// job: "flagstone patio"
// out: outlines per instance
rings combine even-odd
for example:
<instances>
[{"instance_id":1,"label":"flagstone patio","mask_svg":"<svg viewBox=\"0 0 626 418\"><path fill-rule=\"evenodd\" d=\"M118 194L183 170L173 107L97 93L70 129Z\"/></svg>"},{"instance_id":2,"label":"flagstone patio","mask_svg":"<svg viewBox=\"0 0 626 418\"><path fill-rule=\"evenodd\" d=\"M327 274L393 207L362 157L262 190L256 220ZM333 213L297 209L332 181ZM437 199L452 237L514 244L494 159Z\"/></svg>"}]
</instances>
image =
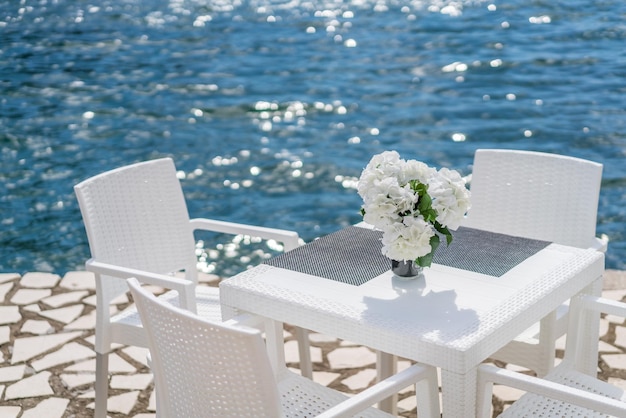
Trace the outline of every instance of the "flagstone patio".
<instances>
[{"instance_id":1,"label":"flagstone patio","mask_svg":"<svg viewBox=\"0 0 626 418\"><path fill-rule=\"evenodd\" d=\"M0 273L0 418L32 418L44 416L50 418L80 418L93 416L95 369L94 335L95 315L95 280L90 272L73 271L61 276L55 274L34 272L25 274ZM117 346L110 358L110 370L111 376L108 405L110 418L132 417L137 418L155 417L155 402L152 376L146 362L147 350L135 347ZM314 380L347 393L359 392L375 380L375 353L368 348L313 333L311 337ZM626 327L623 320L608 316L602 320L599 365L599 377L626 389L626 334ZM609 271L606 276L604 296L618 300L626 298L626 273L619 271ZM415 395L410 389L400 394L399 409L402 417L415 417ZM496 386L495 390L497 410L518 398L520 392ZM286 328L286 359L290 366L298 367L297 343ZM119 297L111 307L112 312L123 309L130 303L127 297ZM219 280L216 276L201 275L201 285L215 286ZM562 350L564 342L562 338L557 345ZM409 362L401 362L401 367L406 367ZM152 289L157 294L161 289Z\"/></svg>"}]
</instances>

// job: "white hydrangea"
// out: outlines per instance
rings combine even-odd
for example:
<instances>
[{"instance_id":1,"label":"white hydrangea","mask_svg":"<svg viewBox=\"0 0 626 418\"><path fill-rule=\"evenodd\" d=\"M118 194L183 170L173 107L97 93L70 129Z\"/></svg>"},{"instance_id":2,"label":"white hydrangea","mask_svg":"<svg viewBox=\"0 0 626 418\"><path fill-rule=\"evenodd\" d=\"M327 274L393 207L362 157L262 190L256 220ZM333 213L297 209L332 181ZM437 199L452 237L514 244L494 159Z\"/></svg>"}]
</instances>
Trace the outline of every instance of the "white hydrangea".
<instances>
[{"instance_id":1,"label":"white hydrangea","mask_svg":"<svg viewBox=\"0 0 626 418\"><path fill-rule=\"evenodd\" d=\"M414 160L403 160L396 151L386 151L372 157L360 177L357 187L358 192L363 200L363 220L383 231L383 254L395 260L416 260L432 252L431 240L436 233L434 216L446 235L452 236L448 230L456 230L470 206L470 194L466 187L465 182L458 172L443 167L438 171L422 162ZM419 188L423 188L427 185L427 193L431 200L431 206L422 210L418 204L420 200ZM428 216L420 210L429 211L432 220L426 221Z\"/></svg>"},{"instance_id":2,"label":"white hydrangea","mask_svg":"<svg viewBox=\"0 0 626 418\"><path fill-rule=\"evenodd\" d=\"M383 244L382 252L388 257L395 260L412 260L426 255L430 253L432 249L430 243L431 237L436 233L430 224L426 222L420 217L404 217L401 223L399 222L390 225L383 230L382 244Z\"/></svg>"},{"instance_id":3,"label":"white hydrangea","mask_svg":"<svg viewBox=\"0 0 626 418\"><path fill-rule=\"evenodd\" d=\"M432 207L438 212L437 220L443 225L452 230L458 229L463 218L470 206L470 194L466 187L466 182L457 171L446 168L441 168L436 176L434 176L429 186L429 194L433 200Z\"/></svg>"}]
</instances>

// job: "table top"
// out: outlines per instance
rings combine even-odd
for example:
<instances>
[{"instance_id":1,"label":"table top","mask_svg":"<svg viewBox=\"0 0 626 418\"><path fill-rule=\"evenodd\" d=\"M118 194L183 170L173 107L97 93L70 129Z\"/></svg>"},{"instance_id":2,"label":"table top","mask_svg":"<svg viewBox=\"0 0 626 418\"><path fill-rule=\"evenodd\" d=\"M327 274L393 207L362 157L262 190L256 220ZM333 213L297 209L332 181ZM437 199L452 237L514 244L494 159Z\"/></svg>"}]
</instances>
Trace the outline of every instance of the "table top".
<instances>
[{"instance_id":1,"label":"table top","mask_svg":"<svg viewBox=\"0 0 626 418\"><path fill-rule=\"evenodd\" d=\"M435 366L457 373L465 373L564 302L601 277L604 270L604 254L591 249L581 249L555 244L547 244L499 277L448 265L435 263L415 280L401 280L388 269L359 285L322 277L306 272L263 264L223 281L220 285L223 317L227 319L244 311L371 347L375 349ZM356 265L368 262L354 255L343 263ZM305 245L297 251L308 251Z\"/></svg>"}]
</instances>

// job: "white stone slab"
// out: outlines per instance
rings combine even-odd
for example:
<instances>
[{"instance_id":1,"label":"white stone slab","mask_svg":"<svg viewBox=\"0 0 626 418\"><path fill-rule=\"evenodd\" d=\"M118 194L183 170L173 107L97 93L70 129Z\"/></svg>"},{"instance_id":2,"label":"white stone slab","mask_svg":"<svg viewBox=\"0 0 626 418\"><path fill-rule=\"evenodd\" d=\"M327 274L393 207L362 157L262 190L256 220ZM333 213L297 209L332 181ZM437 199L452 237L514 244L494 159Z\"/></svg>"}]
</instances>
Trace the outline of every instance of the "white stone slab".
<instances>
[{"instance_id":1,"label":"white stone slab","mask_svg":"<svg viewBox=\"0 0 626 418\"><path fill-rule=\"evenodd\" d=\"M362 390L368 387L376 378L376 370L372 369L364 369L349 377L343 380L342 379L342 383L352 390Z\"/></svg>"},{"instance_id":2,"label":"white stone slab","mask_svg":"<svg viewBox=\"0 0 626 418\"><path fill-rule=\"evenodd\" d=\"M138 397L140 393L139 391L134 391L111 397L108 398L107 407L108 412L121 413L121 414L128 415L137 402ZM92 403L86 407L94 409L94 404Z\"/></svg>"},{"instance_id":3,"label":"white stone slab","mask_svg":"<svg viewBox=\"0 0 626 418\"><path fill-rule=\"evenodd\" d=\"M128 294L124 293L111 300L111 304L114 305L122 304L126 304L130 303L130 298L129 300Z\"/></svg>"},{"instance_id":4,"label":"white stone slab","mask_svg":"<svg viewBox=\"0 0 626 418\"><path fill-rule=\"evenodd\" d=\"M134 360L146 366L148 366L147 360L147 356L149 352L147 348L131 346L122 349L122 351L129 356Z\"/></svg>"},{"instance_id":5,"label":"white stone slab","mask_svg":"<svg viewBox=\"0 0 626 418\"><path fill-rule=\"evenodd\" d=\"M336 379L342 375L338 373L336 373L321 371L320 372L314 371L313 374L313 380L316 382L325 386L327 386Z\"/></svg>"},{"instance_id":6,"label":"white stone slab","mask_svg":"<svg viewBox=\"0 0 626 418\"><path fill-rule=\"evenodd\" d=\"M50 296L51 292L51 289L31 289L25 288L23 289L19 289L13 296L10 301L12 303L18 305L28 305L37 302L46 297Z\"/></svg>"},{"instance_id":7,"label":"white stone slab","mask_svg":"<svg viewBox=\"0 0 626 418\"><path fill-rule=\"evenodd\" d=\"M604 355L600 356L611 369L615 369L626 370L626 354L608 354Z\"/></svg>"},{"instance_id":8,"label":"white stone slab","mask_svg":"<svg viewBox=\"0 0 626 418\"><path fill-rule=\"evenodd\" d=\"M39 311L39 315L65 324L69 324L81 315L85 306L81 304L60 308L48 310Z\"/></svg>"},{"instance_id":9,"label":"white stone slab","mask_svg":"<svg viewBox=\"0 0 626 418\"><path fill-rule=\"evenodd\" d=\"M0 406L0 418L17 418L19 414L21 411L21 407L17 406ZM1 389L0 391L0 395L2 393Z\"/></svg>"},{"instance_id":10,"label":"white stone slab","mask_svg":"<svg viewBox=\"0 0 626 418\"><path fill-rule=\"evenodd\" d=\"M309 338L311 342L324 343L333 343L337 341L337 338L327 336L327 335L316 333L311 332L310 334L309 332Z\"/></svg>"},{"instance_id":11,"label":"white stone slab","mask_svg":"<svg viewBox=\"0 0 626 418\"><path fill-rule=\"evenodd\" d=\"M91 336L84 338L83 342L84 341L90 344L95 347L95 335L91 335ZM124 347L124 345L123 344L115 343L113 344L111 344L111 351L114 351L119 348Z\"/></svg>"},{"instance_id":12,"label":"white stone slab","mask_svg":"<svg viewBox=\"0 0 626 418\"><path fill-rule=\"evenodd\" d=\"M87 305L90 305L95 307L97 304L97 297L94 293L94 295L92 295L83 299L82 302L83 303Z\"/></svg>"},{"instance_id":13,"label":"white stone slab","mask_svg":"<svg viewBox=\"0 0 626 418\"><path fill-rule=\"evenodd\" d=\"M598 344L598 351L601 353L620 353L623 351L622 350L614 346L603 341L599 341Z\"/></svg>"},{"instance_id":14,"label":"white stone slab","mask_svg":"<svg viewBox=\"0 0 626 418\"><path fill-rule=\"evenodd\" d=\"M133 418L156 418L156 414L146 413L139 413L141 414L134 415Z\"/></svg>"},{"instance_id":15,"label":"white stone slab","mask_svg":"<svg viewBox=\"0 0 626 418\"><path fill-rule=\"evenodd\" d=\"M22 309L26 311L33 312L40 312L41 310L41 309L38 304L34 303L36 304L31 304L23 307Z\"/></svg>"},{"instance_id":16,"label":"white stone slab","mask_svg":"<svg viewBox=\"0 0 626 418\"><path fill-rule=\"evenodd\" d=\"M91 373L82 373L78 374L61 374L60 377L65 385L70 389L74 389L74 388L88 384L91 384L95 383L95 374Z\"/></svg>"},{"instance_id":17,"label":"white stone slab","mask_svg":"<svg viewBox=\"0 0 626 418\"><path fill-rule=\"evenodd\" d=\"M42 302L49 306L53 308L57 308L70 303L74 303L78 302L90 293L86 290L79 290L81 291L76 291L58 294L47 298L42 299Z\"/></svg>"},{"instance_id":18,"label":"white stone slab","mask_svg":"<svg viewBox=\"0 0 626 418\"><path fill-rule=\"evenodd\" d=\"M30 319L25 322L20 330L21 333L29 333L38 335L49 334L54 332L54 328L48 321L42 320L32 320Z\"/></svg>"},{"instance_id":19,"label":"white stone slab","mask_svg":"<svg viewBox=\"0 0 626 418\"><path fill-rule=\"evenodd\" d=\"M66 399L53 397L46 399L41 402L35 407L24 411L24 412L21 418L39 418L43 417L50 418L62 418L63 415L69 403L69 399Z\"/></svg>"},{"instance_id":20,"label":"white stone slab","mask_svg":"<svg viewBox=\"0 0 626 418\"><path fill-rule=\"evenodd\" d=\"M51 372L45 371L27 378L7 387L5 393L5 400L54 395L54 393L48 382L51 375Z\"/></svg>"},{"instance_id":21,"label":"white stone slab","mask_svg":"<svg viewBox=\"0 0 626 418\"><path fill-rule=\"evenodd\" d=\"M72 272L67 272L59 284L60 287L72 290L95 290L95 277L93 273L84 271L70 271Z\"/></svg>"},{"instance_id":22,"label":"white stone slab","mask_svg":"<svg viewBox=\"0 0 626 418\"><path fill-rule=\"evenodd\" d=\"M54 288L60 279L60 276L51 273L39 272L32 272L24 274L20 280L20 284L22 287L33 288Z\"/></svg>"},{"instance_id":23,"label":"white stone slab","mask_svg":"<svg viewBox=\"0 0 626 418\"><path fill-rule=\"evenodd\" d=\"M14 284L10 282L9 283L5 283L0 285L0 303L2 300L3 302L5 298L7 293L13 288Z\"/></svg>"},{"instance_id":24,"label":"white stone slab","mask_svg":"<svg viewBox=\"0 0 626 418\"><path fill-rule=\"evenodd\" d=\"M115 353L111 353L109 356L109 373L130 373L137 372L137 369L132 365L123 359ZM94 358L90 360L81 362L65 368L64 371L67 372L95 372L96 362Z\"/></svg>"},{"instance_id":25,"label":"white stone slab","mask_svg":"<svg viewBox=\"0 0 626 418\"><path fill-rule=\"evenodd\" d=\"M411 411L415 409L417 404L416 401L416 397L414 396L410 396L398 401L398 412L402 412L400 413Z\"/></svg>"},{"instance_id":26,"label":"white stone slab","mask_svg":"<svg viewBox=\"0 0 626 418\"><path fill-rule=\"evenodd\" d=\"M0 273L0 283L5 283L9 281L13 281L20 278L21 277L19 274L15 273Z\"/></svg>"},{"instance_id":27,"label":"white stone slab","mask_svg":"<svg viewBox=\"0 0 626 418\"><path fill-rule=\"evenodd\" d=\"M375 364L377 355L367 348L365 347L356 347L354 348L340 348L330 352L327 356L332 369L350 368L367 366L368 365Z\"/></svg>"},{"instance_id":28,"label":"white stone slab","mask_svg":"<svg viewBox=\"0 0 626 418\"><path fill-rule=\"evenodd\" d=\"M93 390L89 390L77 396L77 398L82 399L95 399L95 391ZM93 404L86 406L89 408L94 409L94 405Z\"/></svg>"},{"instance_id":29,"label":"white stone slab","mask_svg":"<svg viewBox=\"0 0 626 418\"><path fill-rule=\"evenodd\" d=\"M299 363L299 351L298 342L294 340L285 343L285 361L288 363ZM322 351L320 347L311 346L310 348L311 358L312 363L322 363Z\"/></svg>"},{"instance_id":30,"label":"white stone slab","mask_svg":"<svg viewBox=\"0 0 626 418\"><path fill-rule=\"evenodd\" d=\"M13 364L30 359L46 352L58 346L74 339L81 335L81 332L70 332L66 333L60 333L42 336L19 338L14 340L14 347L11 362Z\"/></svg>"},{"instance_id":31,"label":"white stone slab","mask_svg":"<svg viewBox=\"0 0 626 418\"><path fill-rule=\"evenodd\" d=\"M223 277L213 274L201 272L198 272L198 283L202 284L203 285L211 285L209 284L217 285L222 278Z\"/></svg>"},{"instance_id":32,"label":"white stone slab","mask_svg":"<svg viewBox=\"0 0 626 418\"><path fill-rule=\"evenodd\" d=\"M9 342L10 342L10 327L8 326L0 326L0 346Z\"/></svg>"},{"instance_id":33,"label":"white stone slab","mask_svg":"<svg viewBox=\"0 0 626 418\"><path fill-rule=\"evenodd\" d=\"M606 298L614 300L621 301L624 296L626 296L626 289L617 289L613 290L605 290L602 292L602 296Z\"/></svg>"},{"instance_id":34,"label":"white stone slab","mask_svg":"<svg viewBox=\"0 0 626 418\"><path fill-rule=\"evenodd\" d=\"M522 391L516 388L509 387L501 385L493 385L493 394L499 399L505 402L512 402L519 399L525 392Z\"/></svg>"},{"instance_id":35,"label":"white stone slab","mask_svg":"<svg viewBox=\"0 0 626 418\"><path fill-rule=\"evenodd\" d=\"M145 390L150 384L153 380L153 375L150 373L141 373L143 374L127 375L116 375L112 376L110 383L110 387L114 389L139 390Z\"/></svg>"},{"instance_id":36,"label":"white stone slab","mask_svg":"<svg viewBox=\"0 0 626 418\"><path fill-rule=\"evenodd\" d=\"M69 330L90 330L95 329L96 321L96 310L93 310L87 314L80 317L74 321L64 326L64 329Z\"/></svg>"},{"instance_id":37,"label":"white stone slab","mask_svg":"<svg viewBox=\"0 0 626 418\"><path fill-rule=\"evenodd\" d=\"M58 365L72 362L73 363L79 360L95 357L95 352L91 349L85 346L75 342L70 342L58 350L46 356L39 360L32 362L32 367L37 371L44 370Z\"/></svg>"},{"instance_id":38,"label":"white stone slab","mask_svg":"<svg viewBox=\"0 0 626 418\"><path fill-rule=\"evenodd\" d=\"M9 366L0 368L0 382L13 382L22 379L24 375L25 371L26 365L18 365L16 366Z\"/></svg>"},{"instance_id":39,"label":"white stone slab","mask_svg":"<svg viewBox=\"0 0 626 418\"><path fill-rule=\"evenodd\" d=\"M0 306L0 325L11 324L18 322L23 318L19 312L19 306Z\"/></svg>"}]
</instances>

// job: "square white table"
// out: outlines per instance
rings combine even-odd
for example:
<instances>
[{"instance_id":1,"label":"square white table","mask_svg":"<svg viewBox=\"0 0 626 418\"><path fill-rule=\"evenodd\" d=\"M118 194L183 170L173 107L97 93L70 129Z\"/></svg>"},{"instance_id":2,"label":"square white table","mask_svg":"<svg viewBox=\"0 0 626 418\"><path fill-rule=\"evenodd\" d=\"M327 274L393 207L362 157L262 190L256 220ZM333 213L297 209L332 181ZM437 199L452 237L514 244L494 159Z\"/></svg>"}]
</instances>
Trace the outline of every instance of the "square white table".
<instances>
[{"instance_id":1,"label":"square white table","mask_svg":"<svg viewBox=\"0 0 626 418\"><path fill-rule=\"evenodd\" d=\"M435 263L416 280L402 281L387 270L359 286L283 268L263 264L225 280L220 285L222 312L225 320L245 311L268 319L275 325L268 337L277 340L269 344L276 361L285 361L281 348L283 322L356 343L378 350L440 368L442 373L443 417L470 417L475 415L476 387L476 367L504 345L569 299L579 293L599 293L604 269L604 254L592 249L581 249L555 244L549 245L514 267L500 277L496 277ZM590 330L597 333L597 322L588 317ZM345 261L359 263L358 259Z\"/></svg>"}]
</instances>

